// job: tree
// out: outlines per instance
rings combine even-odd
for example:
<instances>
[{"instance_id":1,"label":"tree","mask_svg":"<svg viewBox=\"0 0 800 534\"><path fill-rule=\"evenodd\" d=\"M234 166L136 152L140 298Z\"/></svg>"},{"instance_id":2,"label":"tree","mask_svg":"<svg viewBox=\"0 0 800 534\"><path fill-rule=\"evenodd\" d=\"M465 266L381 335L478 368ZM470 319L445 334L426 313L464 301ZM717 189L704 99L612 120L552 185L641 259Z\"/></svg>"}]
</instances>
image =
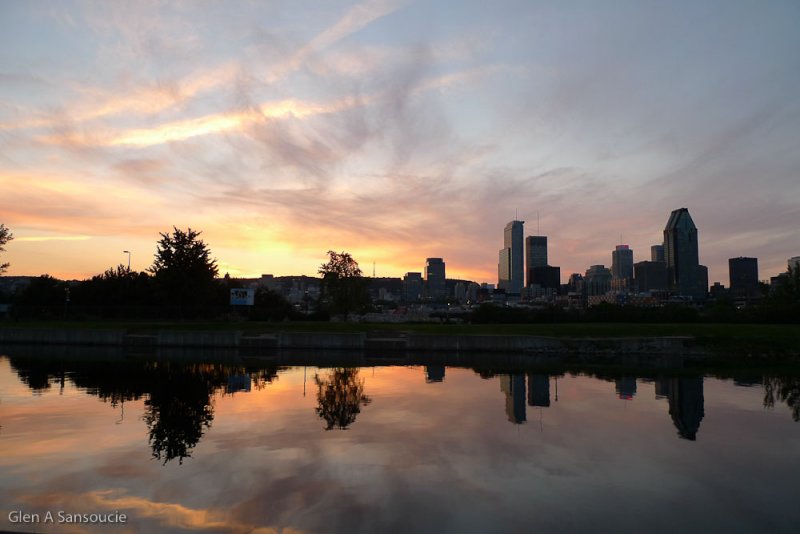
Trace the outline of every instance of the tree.
<instances>
[{"instance_id":1,"label":"tree","mask_svg":"<svg viewBox=\"0 0 800 534\"><path fill-rule=\"evenodd\" d=\"M194 307L210 303L214 296L216 285L215 279L218 273L216 261L212 259L210 249L199 237L201 233L190 228L184 231L174 227L172 234L160 233L161 238L158 242L154 263L149 269L154 277L163 302L176 306L182 311L187 307Z\"/></svg>"},{"instance_id":2,"label":"tree","mask_svg":"<svg viewBox=\"0 0 800 534\"><path fill-rule=\"evenodd\" d=\"M342 313L346 318L349 313L362 309L368 302L366 283L358 264L349 253L343 252L339 253L329 250L328 254L329 258L328 262L320 266L318 273L322 276L323 297L328 299L334 313Z\"/></svg>"},{"instance_id":3,"label":"tree","mask_svg":"<svg viewBox=\"0 0 800 534\"><path fill-rule=\"evenodd\" d=\"M13 239L13 235L9 230L9 229L2 224L0 224L0 252L5 251L4 247L7 243ZM0 274L4 273L7 269L10 263L5 263L0 265Z\"/></svg>"}]
</instances>

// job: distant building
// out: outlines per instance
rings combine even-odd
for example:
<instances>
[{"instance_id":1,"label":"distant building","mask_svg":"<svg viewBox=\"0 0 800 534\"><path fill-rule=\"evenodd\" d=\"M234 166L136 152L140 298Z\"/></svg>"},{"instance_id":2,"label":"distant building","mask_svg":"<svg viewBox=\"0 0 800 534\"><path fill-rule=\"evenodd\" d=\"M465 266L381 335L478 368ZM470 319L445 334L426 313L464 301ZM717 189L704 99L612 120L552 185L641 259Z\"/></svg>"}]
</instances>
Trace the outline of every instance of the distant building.
<instances>
[{"instance_id":1,"label":"distant building","mask_svg":"<svg viewBox=\"0 0 800 534\"><path fill-rule=\"evenodd\" d=\"M585 283L584 278L581 274L577 273L572 273L570 276L566 285L567 291L569 293L573 293L582 295L585 291Z\"/></svg>"},{"instance_id":2,"label":"distant building","mask_svg":"<svg viewBox=\"0 0 800 534\"><path fill-rule=\"evenodd\" d=\"M423 292L423 283L422 274L418 272L409 272L404 275L403 282L403 300L406 302L416 302L421 299Z\"/></svg>"},{"instance_id":3,"label":"distant building","mask_svg":"<svg viewBox=\"0 0 800 534\"><path fill-rule=\"evenodd\" d=\"M536 266L531 269L531 286L538 286L543 289L552 289L554 294L559 294L561 285L560 276L560 267L546 265L544 266Z\"/></svg>"},{"instance_id":4,"label":"distant building","mask_svg":"<svg viewBox=\"0 0 800 534\"><path fill-rule=\"evenodd\" d=\"M634 264L635 283L639 292L665 291L667 288L667 270L665 262L649 261L644 261Z\"/></svg>"},{"instance_id":5,"label":"distant building","mask_svg":"<svg viewBox=\"0 0 800 534\"><path fill-rule=\"evenodd\" d=\"M498 276L498 287L507 291L508 293L519 294L524 284L524 260L523 229L524 221L515 220L508 223L504 230L504 246L499 253Z\"/></svg>"},{"instance_id":6,"label":"distant building","mask_svg":"<svg viewBox=\"0 0 800 534\"><path fill-rule=\"evenodd\" d=\"M664 231L665 260L667 265L667 271L669 288L681 296L690 297L696 300L704 300L708 292L707 273L707 268L701 268L699 262L698 231L687 209L681 208L672 212Z\"/></svg>"},{"instance_id":7,"label":"distant building","mask_svg":"<svg viewBox=\"0 0 800 534\"><path fill-rule=\"evenodd\" d=\"M665 262L664 244L660 245L655 245L651 246L651 261L656 262Z\"/></svg>"},{"instance_id":8,"label":"distant building","mask_svg":"<svg viewBox=\"0 0 800 534\"><path fill-rule=\"evenodd\" d=\"M754 297L758 294L759 286L757 258L741 257L729 259L729 286L734 298L749 298Z\"/></svg>"},{"instance_id":9,"label":"distant building","mask_svg":"<svg viewBox=\"0 0 800 534\"><path fill-rule=\"evenodd\" d=\"M788 268L791 270L795 270L800 269L800 256L794 256L796 257L789 258L787 264L788 262Z\"/></svg>"},{"instance_id":10,"label":"distant building","mask_svg":"<svg viewBox=\"0 0 800 534\"><path fill-rule=\"evenodd\" d=\"M428 296L434 299L440 299L446 297L445 280L445 263L442 258L427 258L425 270L425 274Z\"/></svg>"},{"instance_id":11,"label":"distant building","mask_svg":"<svg viewBox=\"0 0 800 534\"><path fill-rule=\"evenodd\" d=\"M527 279L526 282L527 287L533 284L533 269L536 267L543 267L548 265L547 236L528 236L525 240L526 270Z\"/></svg>"},{"instance_id":12,"label":"distant building","mask_svg":"<svg viewBox=\"0 0 800 534\"><path fill-rule=\"evenodd\" d=\"M634 276L633 263L633 252L628 245L617 245L614 251L612 251L612 279L623 282L620 286L630 290Z\"/></svg>"},{"instance_id":13,"label":"distant building","mask_svg":"<svg viewBox=\"0 0 800 534\"><path fill-rule=\"evenodd\" d=\"M612 275L610 270L603 265L593 265L587 270L584 278L585 290L585 294L588 296L603 295L611 290Z\"/></svg>"}]
</instances>

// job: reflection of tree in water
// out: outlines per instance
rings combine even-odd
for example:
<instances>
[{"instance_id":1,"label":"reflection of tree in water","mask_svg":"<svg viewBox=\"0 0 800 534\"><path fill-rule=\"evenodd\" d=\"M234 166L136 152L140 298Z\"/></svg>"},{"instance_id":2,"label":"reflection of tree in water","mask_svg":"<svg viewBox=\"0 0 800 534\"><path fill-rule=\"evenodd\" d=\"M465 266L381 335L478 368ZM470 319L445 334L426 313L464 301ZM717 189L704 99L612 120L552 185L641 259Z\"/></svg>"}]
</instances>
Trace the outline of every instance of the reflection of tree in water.
<instances>
[{"instance_id":1,"label":"reflection of tree in water","mask_svg":"<svg viewBox=\"0 0 800 534\"><path fill-rule=\"evenodd\" d=\"M800 377L764 377L764 385L765 391L764 406L770 408L774 407L776 400L784 402L789 406L792 412L792 417L795 422L800 422Z\"/></svg>"},{"instance_id":2,"label":"reflection of tree in water","mask_svg":"<svg viewBox=\"0 0 800 534\"><path fill-rule=\"evenodd\" d=\"M68 379L78 388L115 406L121 402L145 398L143 419L147 425L154 458L167 462L177 458L181 464L183 459L189 457L213 419L212 398L215 392L228 386L228 376L250 373L258 387L262 387L276 379L278 368L274 366L266 367L250 367L170 362L147 362L128 360L75 360L10 357L10 363L22 381L36 393L49 389L53 383L62 384Z\"/></svg>"},{"instance_id":3,"label":"reflection of tree in water","mask_svg":"<svg viewBox=\"0 0 800 534\"><path fill-rule=\"evenodd\" d=\"M359 369L349 368L336 368L323 378L316 374L314 379L318 389L317 394L318 407L315 412L327 423L326 430L330 430L334 428L345 429L355 421L357 415L360 411L360 406L369 404L372 400L364 394L364 380L359 377Z\"/></svg>"},{"instance_id":4,"label":"reflection of tree in water","mask_svg":"<svg viewBox=\"0 0 800 534\"><path fill-rule=\"evenodd\" d=\"M143 418L149 429L149 439L153 452L153 457L166 463L177 458L181 464L183 459L191 456L191 451L197 444L213 419L213 410L211 399L215 389L220 386L220 381L214 380L214 375L181 366L171 369L167 366L166 372L157 374L148 398L145 402L145 413Z\"/></svg>"}]
</instances>

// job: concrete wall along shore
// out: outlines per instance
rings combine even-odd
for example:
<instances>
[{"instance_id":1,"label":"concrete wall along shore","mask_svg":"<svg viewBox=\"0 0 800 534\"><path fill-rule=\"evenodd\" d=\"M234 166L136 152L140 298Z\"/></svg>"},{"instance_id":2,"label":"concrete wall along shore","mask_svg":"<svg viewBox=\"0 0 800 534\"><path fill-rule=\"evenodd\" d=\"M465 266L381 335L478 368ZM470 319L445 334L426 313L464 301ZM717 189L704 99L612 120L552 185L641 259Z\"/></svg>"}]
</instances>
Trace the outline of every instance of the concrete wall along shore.
<instances>
[{"instance_id":1,"label":"concrete wall along shore","mask_svg":"<svg viewBox=\"0 0 800 534\"><path fill-rule=\"evenodd\" d=\"M636 338L553 338L530 336L498 335L440 335L394 332L369 335L365 333L289 332L270 334L249 335L238 331L211 331L165 330L154 334L128 333L124 330L16 328L0 328L0 344L24 343L29 344L119 346L144 347L209 347L255 349L318 349L382 351L406 351L506 353L574 353L578 354L641 353L668 354L682 353L688 350L691 338L685 337Z\"/></svg>"}]
</instances>

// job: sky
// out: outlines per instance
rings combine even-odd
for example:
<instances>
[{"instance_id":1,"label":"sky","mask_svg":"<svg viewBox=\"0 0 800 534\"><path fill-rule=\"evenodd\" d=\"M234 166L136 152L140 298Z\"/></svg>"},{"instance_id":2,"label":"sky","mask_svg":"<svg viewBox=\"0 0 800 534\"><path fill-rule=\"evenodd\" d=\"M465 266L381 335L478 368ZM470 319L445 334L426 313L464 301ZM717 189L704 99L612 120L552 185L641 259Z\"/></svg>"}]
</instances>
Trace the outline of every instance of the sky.
<instances>
[{"instance_id":1,"label":"sky","mask_svg":"<svg viewBox=\"0 0 800 534\"><path fill-rule=\"evenodd\" d=\"M610 265L613 247L624 242L634 250L634 261L650 259L650 245L661 243L670 211L686 206L699 229L700 261L709 266L709 280L728 284L728 257L757 256L762 280L786 270L787 258L800 254L800 4L794 0L651 2L362 0L361 1L0 2L0 219L15 235L0 260L12 263L6 275L48 275L81 280L130 259L133 270L151 266L159 234L177 228L200 230L222 273L238 276L315 274L330 250L350 252L368 275L395 276L424 269L426 257L444 257L448 277L495 283L504 225L516 217L525 221L525 235L548 235L550 264L561 266L562 280L595 264Z\"/></svg>"}]
</instances>

